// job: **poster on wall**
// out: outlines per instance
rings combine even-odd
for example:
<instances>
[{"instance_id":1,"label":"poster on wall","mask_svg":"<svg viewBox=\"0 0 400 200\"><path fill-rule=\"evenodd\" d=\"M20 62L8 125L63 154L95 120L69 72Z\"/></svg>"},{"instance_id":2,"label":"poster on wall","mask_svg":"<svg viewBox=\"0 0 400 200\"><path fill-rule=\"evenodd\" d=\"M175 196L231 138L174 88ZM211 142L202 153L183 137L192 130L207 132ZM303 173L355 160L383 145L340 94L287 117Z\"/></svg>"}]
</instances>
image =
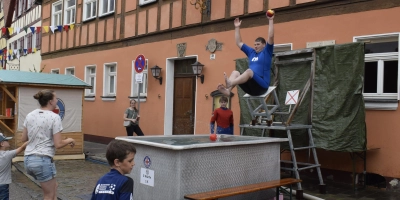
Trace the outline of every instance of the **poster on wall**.
<instances>
[{"instance_id":1,"label":"poster on wall","mask_svg":"<svg viewBox=\"0 0 400 200\"><path fill-rule=\"evenodd\" d=\"M54 89L56 96L58 100L57 107L52 111L60 116L62 120L63 130L62 132L81 132L82 114L82 90L78 89ZM28 113L36 109L41 108L37 100L32 97L43 88L20 87L19 90L19 95L18 103L19 101L18 118L18 131L22 131L24 121Z\"/></svg>"}]
</instances>

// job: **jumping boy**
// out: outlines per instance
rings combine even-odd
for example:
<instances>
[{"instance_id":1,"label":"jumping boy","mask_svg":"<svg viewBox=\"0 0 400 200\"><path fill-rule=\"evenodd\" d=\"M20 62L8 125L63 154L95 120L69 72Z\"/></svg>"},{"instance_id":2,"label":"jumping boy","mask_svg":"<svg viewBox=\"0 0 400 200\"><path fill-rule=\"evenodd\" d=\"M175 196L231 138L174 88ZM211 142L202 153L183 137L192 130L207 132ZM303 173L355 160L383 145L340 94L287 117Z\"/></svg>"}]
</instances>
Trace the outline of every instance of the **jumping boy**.
<instances>
[{"instance_id":1,"label":"jumping boy","mask_svg":"<svg viewBox=\"0 0 400 200\"><path fill-rule=\"evenodd\" d=\"M267 16L269 20L268 42L266 42L264 38L258 37L255 41L254 45L254 49L250 47L243 43L241 39L240 30L241 21L238 17L234 20L235 32L235 40L237 45L247 56L249 60L249 68L242 74L237 71L233 71L228 79L225 73L224 74L226 86L219 84L217 88L220 92L227 96L229 96L232 89L237 85L243 89L247 94L254 96L261 95L267 92L270 82L270 74L271 62L273 53L274 35L274 29L273 22L274 16L271 17Z\"/></svg>"},{"instance_id":2,"label":"jumping boy","mask_svg":"<svg viewBox=\"0 0 400 200\"><path fill-rule=\"evenodd\" d=\"M229 109L226 107L228 102L228 98L224 96L220 97L219 102L221 107L214 110L210 123L211 133L212 134L214 133L215 125L214 126L216 120L217 123L217 129L216 133L219 134L228 134L233 135L233 112Z\"/></svg>"},{"instance_id":3,"label":"jumping boy","mask_svg":"<svg viewBox=\"0 0 400 200\"><path fill-rule=\"evenodd\" d=\"M112 168L110 172L101 177L97 183L95 188L92 194L92 200L133 200L133 188L134 184L133 179L124 175L130 173L134 165L135 165L134 158L136 151L135 147L130 143L125 141L117 140L113 140L108 144L106 153L106 157L109 164Z\"/></svg>"},{"instance_id":4,"label":"jumping boy","mask_svg":"<svg viewBox=\"0 0 400 200\"><path fill-rule=\"evenodd\" d=\"M14 150L7 150L10 146L9 142L7 141L12 139L12 137L5 137L1 132L0 134L0 199L3 200L8 200L9 198L9 185L12 181L11 176L11 168L12 160L16 155L20 153L24 150L28 143L28 142L23 143L20 147Z\"/></svg>"}]
</instances>

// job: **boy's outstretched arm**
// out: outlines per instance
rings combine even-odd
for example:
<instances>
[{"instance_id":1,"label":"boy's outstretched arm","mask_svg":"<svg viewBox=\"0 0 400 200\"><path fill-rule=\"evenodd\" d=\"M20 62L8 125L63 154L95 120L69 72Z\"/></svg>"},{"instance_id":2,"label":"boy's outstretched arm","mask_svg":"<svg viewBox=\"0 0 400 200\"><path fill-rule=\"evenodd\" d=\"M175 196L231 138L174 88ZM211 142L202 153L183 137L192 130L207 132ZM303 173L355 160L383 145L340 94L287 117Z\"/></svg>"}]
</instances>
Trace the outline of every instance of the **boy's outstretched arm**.
<instances>
[{"instance_id":1,"label":"boy's outstretched arm","mask_svg":"<svg viewBox=\"0 0 400 200\"><path fill-rule=\"evenodd\" d=\"M18 154L22 152L26 147L29 142L27 141L28 142L24 142L21 146L16 149L16 154Z\"/></svg>"},{"instance_id":2,"label":"boy's outstretched arm","mask_svg":"<svg viewBox=\"0 0 400 200\"><path fill-rule=\"evenodd\" d=\"M269 21L268 39L268 44L272 45L273 43L274 45L274 22L273 20L275 15L274 15L271 17L267 16L267 17Z\"/></svg>"},{"instance_id":3,"label":"boy's outstretched arm","mask_svg":"<svg viewBox=\"0 0 400 200\"><path fill-rule=\"evenodd\" d=\"M242 40L241 39L240 30L241 20L238 19L240 18L236 18L234 21L235 31L235 41L238 47L241 48L243 44Z\"/></svg>"}]
</instances>

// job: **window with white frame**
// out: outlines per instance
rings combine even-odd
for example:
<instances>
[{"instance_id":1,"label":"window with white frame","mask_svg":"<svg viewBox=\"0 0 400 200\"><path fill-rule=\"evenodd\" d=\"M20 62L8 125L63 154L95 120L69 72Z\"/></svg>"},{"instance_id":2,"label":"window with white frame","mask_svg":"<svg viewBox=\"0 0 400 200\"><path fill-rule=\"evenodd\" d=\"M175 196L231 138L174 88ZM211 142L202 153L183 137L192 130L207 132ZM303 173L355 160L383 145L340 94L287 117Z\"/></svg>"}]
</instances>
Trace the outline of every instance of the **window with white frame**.
<instances>
[{"instance_id":1,"label":"window with white frame","mask_svg":"<svg viewBox=\"0 0 400 200\"><path fill-rule=\"evenodd\" d=\"M23 0L19 0L18 3L18 11L17 16L20 16L22 14L23 6Z\"/></svg>"},{"instance_id":2,"label":"window with white frame","mask_svg":"<svg viewBox=\"0 0 400 200\"><path fill-rule=\"evenodd\" d=\"M95 18L97 15L97 0L84 0L83 11L83 21Z\"/></svg>"},{"instance_id":3,"label":"window with white frame","mask_svg":"<svg viewBox=\"0 0 400 200\"><path fill-rule=\"evenodd\" d=\"M65 74L68 75L75 75L74 70L76 69L74 67L70 67L65 69Z\"/></svg>"},{"instance_id":4,"label":"window with white frame","mask_svg":"<svg viewBox=\"0 0 400 200\"><path fill-rule=\"evenodd\" d=\"M59 74L59 69L52 69L51 72L51 74Z\"/></svg>"},{"instance_id":5,"label":"window with white frame","mask_svg":"<svg viewBox=\"0 0 400 200\"><path fill-rule=\"evenodd\" d=\"M366 108L375 109L388 109L390 110L397 109L398 100L400 99L399 92L399 86L400 82L399 80L400 66L398 61L399 59L399 52L398 50L400 33L394 33L390 34L385 34L354 37L354 41L361 41L365 43L365 57L364 80L364 88L363 93L366 104Z\"/></svg>"},{"instance_id":6,"label":"window with white frame","mask_svg":"<svg viewBox=\"0 0 400 200\"><path fill-rule=\"evenodd\" d=\"M98 0L100 1L99 5L100 3L99 12L100 10L99 16L101 16L109 14L114 12L115 8L115 0Z\"/></svg>"},{"instance_id":7,"label":"window with white frame","mask_svg":"<svg viewBox=\"0 0 400 200\"><path fill-rule=\"evenodd\" d=\"M282 52L287 51L291 51L292 49L292 44L290 43L286 43L288 44L274 44L274 53Z\"/></svg>"},{"instance_id":8,"label":"window with white frame","mask_svg":"<svg viewBox=\"0 0 400 200\"><path fill-rule=\"evenodd\" d=\"M33 1L34 0L27 0L27 9L30 9L32 7Z\"/></svg>"},{"instance_id":9,"label":"window with white frame","mask_svg":"<svg viewBox=\"0 0 400 200\"><path fill-rule=\"evenodd\" d=\"M64 24L73 24L75 23L76 5L76 0L65 0L64 7Z\"/></svg>"},{"instance_id":10,"label":"window with white frame","mask_svg":"<svg viewBox=\"0 0 400 200\"><path fill-rule=\"evenodd\" d=\"M96 66L86 66L85 69L85 82L93 87L90 89L86 89L85 94L85 96L95 96L96 86Z\"/></svg>"},{"instance_id":11,"label":"window with white frame","mask_svg":"<svg viewBox=\"0 0 400 200\"><path fill-rule=\"evenodd\" d=\"M104 80L103 84L104 84L103 96L109 97L114 96L116 96L116 92L117 74L117 67L116 63L108 63L104 65Z\"/></svg>"},{"instance_id":12,"label":"window with white frame","mask_svg":"<svg viewBox=\"0 0 400 200\"><path fill-rule=\"evenodd\" d=\"M52 26L57 26L62 25L62 1L60 1L62 0L58 1L52 4L52 17L51 22Z\"/></svg>"},{"instance_id":13,"label":"window with white frame","mask_svg":"<svg viewBox=\"0 0 400 200\"><path fill-rule=\"evenodd\" d=\"M139 96L138 93L139 92L141 98L142 97L147 97L148 78L148 59L146 59L145 66L144 70L142 72L143 76L142 79L142 83L136 83L136 74L137 74L135 70L135 60L132 61L132 87L131 96L133 97L137 97Z\"/></svg>"}]
</instances>

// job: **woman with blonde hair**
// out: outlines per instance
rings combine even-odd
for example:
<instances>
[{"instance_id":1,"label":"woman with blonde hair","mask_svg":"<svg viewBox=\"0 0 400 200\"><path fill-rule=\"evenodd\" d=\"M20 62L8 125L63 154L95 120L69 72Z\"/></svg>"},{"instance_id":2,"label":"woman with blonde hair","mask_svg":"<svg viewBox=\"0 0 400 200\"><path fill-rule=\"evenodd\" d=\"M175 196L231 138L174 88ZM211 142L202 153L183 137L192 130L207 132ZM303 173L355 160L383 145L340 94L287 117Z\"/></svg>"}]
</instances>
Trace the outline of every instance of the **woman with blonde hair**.
<instances>
[{"instance_id":1,"label":"woman with blonde hair","mask_svg":"<svg viewBox=\"0 0 400 200\"><path fill-rule=\"evenodd\" d=\"M130 121L126 127L127 135L129 136L133 136L134 131L138 136L144 136L144 135L141 129L138 124L139 118L140 118L139 111L136 107L136 100L132 99L131 101L130 99L130 107L127 108L125 112L123 117L125 121Z\"/></svg>"}]
</instances>

